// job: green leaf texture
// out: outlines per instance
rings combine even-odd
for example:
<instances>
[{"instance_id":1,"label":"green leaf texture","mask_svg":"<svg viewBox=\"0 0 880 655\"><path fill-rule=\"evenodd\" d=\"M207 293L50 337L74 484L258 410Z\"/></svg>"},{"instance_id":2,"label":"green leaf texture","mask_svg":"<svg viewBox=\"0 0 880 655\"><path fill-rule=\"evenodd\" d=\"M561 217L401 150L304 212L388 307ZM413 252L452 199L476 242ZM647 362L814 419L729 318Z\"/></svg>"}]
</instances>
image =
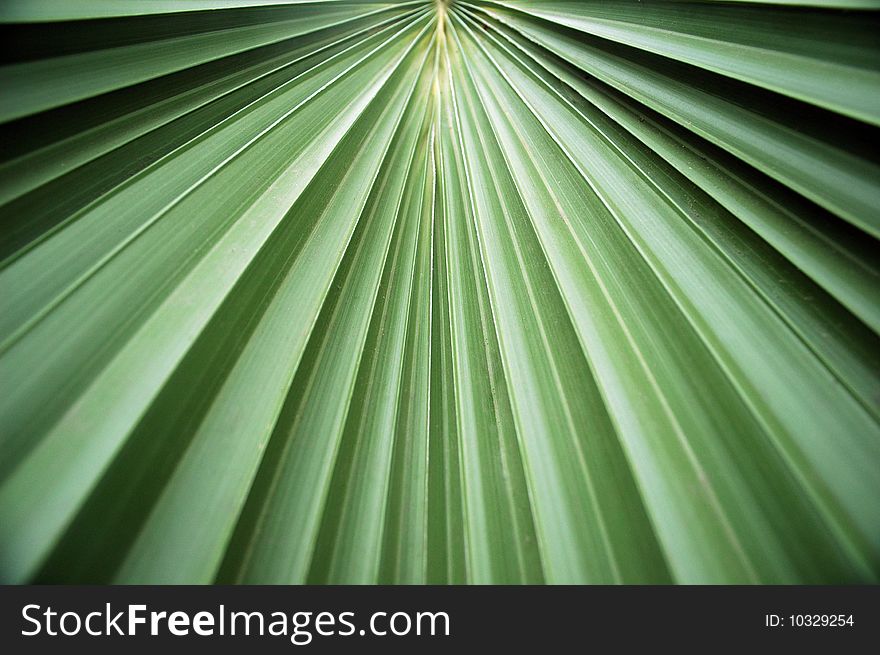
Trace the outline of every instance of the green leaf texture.
<instances>
[{"instance_id":1,"label":"green leaf texture","mask_svg":"<svg viewBox=\"0 0 880 655\"><path fill-rule=\"evenodd\" d=\"M880 567L880 3L870 0L707 1L650 0L401 2L262 0L13 0L2 3L0 241L0 580L10 582L214 583L876 583Z\"/></svg>"}]
</instances>

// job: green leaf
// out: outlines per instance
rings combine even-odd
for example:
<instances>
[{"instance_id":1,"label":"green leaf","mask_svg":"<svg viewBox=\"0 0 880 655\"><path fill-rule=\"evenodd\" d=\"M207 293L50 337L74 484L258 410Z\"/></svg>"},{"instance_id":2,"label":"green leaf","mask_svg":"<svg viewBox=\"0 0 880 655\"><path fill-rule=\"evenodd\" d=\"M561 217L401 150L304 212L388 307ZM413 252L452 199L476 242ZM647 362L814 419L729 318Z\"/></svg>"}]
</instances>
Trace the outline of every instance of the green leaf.
<instances>
[{"instance_id":1,"label":"green leaf","mask_svg":"<svg viewBox=\"0 0 880 655\"><path fill-rule=\"evenodd\" d=\"M41 1L4 4L0 19L11 46L1 66L0 131L7 146L0 158L0 377L0 579L6 582L235 583L849 583L880 579L880 222L879 8L876 2L492 1L417 2L192 0L179 2Z\"/></svg>"}]
</instances>

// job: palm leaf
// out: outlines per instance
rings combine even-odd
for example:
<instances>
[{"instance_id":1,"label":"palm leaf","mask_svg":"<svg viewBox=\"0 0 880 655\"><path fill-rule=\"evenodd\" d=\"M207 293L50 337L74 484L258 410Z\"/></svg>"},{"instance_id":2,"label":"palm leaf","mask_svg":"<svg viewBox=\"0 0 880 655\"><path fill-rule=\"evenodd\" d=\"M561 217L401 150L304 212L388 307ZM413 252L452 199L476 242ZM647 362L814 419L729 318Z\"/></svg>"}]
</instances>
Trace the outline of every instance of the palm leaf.
<instances>
[{"instance_id":1,"label":"palm leaf","mask_svg":"<svg viewBox=\"0 0 880 655\"><path fill-rule=\"evenodd\" d=\"M4 3L0 16L9 48L0 71L2 241L0 245L0 453L0 575L6 582L531 583L815 583L876 581L880 573L880 321L879 216L880 4L869 0L781 2L458 0L451 2L161 0Z\"/></svg>"}]
</instances>

